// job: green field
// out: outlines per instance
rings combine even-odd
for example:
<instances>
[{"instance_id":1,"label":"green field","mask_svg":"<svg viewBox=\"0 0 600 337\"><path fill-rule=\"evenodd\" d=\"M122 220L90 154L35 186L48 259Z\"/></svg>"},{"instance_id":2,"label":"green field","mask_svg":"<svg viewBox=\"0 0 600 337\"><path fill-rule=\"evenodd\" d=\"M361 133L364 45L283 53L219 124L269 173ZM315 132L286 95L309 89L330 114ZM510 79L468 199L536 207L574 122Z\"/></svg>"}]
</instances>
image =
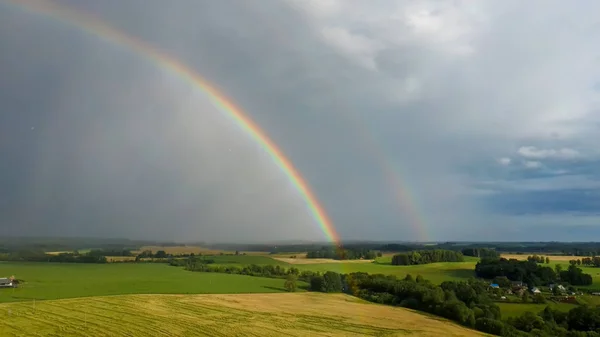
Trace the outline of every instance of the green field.
<instances>
[{"instance_id":1,"label":"green field","mask_svg":"<svg viewBox=\"0 0 600 337\"><path fill-rule=\"evenodd\" d=\"M268 256L244 255L208 255L204 257L207 259L214 260L216 264L226 264L230 265L243 266L252 264L261 265L278 265L287 267L292 266L285 262L279 261Z\"/></svg>"},{"instance_id":2,"label":"green field","mask_svg":"<svg viewBox=\"0 0 600 337\"><path fill-rule=\"evenodd\" d=\"M146 294L150 293L163 294L256 293L282 292L284 280L237 275L210 273L191 272L164 264L151 263L145 264L69 264L39 263L0 263L0 275L5 276L15 275L16 279L21 279L26 282L17 289L0 289L0 302L40 300L93 296L127 294ZM306 286L306 283L299 282L299 286Z\"/></svg>"},{"instance_id":3,"label":"green field","mask_svg":"<svg viewBox=\"0 0 600 337\"><path fill-rule=\"evenodd\" d=\"M548 306L562 311L567 312L571 309L576 307L578 305L566 303L556 303L550 302L546 304L522 303L495 303L500 307L503 319L511 317L519 316L526 312L532 312L537 314L542 311Z\"/></svg>"},{"instance_id":4,"label":"green field","mask_svg":"<svg viewBox=\"0 0 600 337\"><path fill-rule=\"evenodd\" d=\"M309 293L212 295L128 295L41 301L34 306L30 303L0 303L0 336L12 337L23 336L91 336L96 337L111 336L432 336L484 336L484 334L465 328L441 318L424 315L407 309L368 303L348 295Z\"/></svg>"},{"instance_id":5,"label":"green field","mask_svg":"<svg viewBox=\"0 0 600 337\"><path fill-rule=\"evenodd\" d=\"M469 257L465 258L466 262L457 262L453 263L449 262L435 263L423 265L405 266L394 266L390 264L391 258L381 257L374 263L326 263L304 264L291 264L279 261L266 256L225 256L208 256L205 258L215 260L215 263L240 266L251 264L268 264L279 265L287 268L294 267L300 270L306 270L322 272L331 271L342 273L364 272L372 274L378 274L395 275L399 277L403 277L410 273L414 277L421 275L426 279L438 284L444 281L455 281L467 279L474 276L474 271L475 265L478 259Z\"/></svg>"},{"instance_id":6,"label":"green field","mask_svg":"<svg viewBox=\"0 0 600 337\"><path fill-rule=\"evenodd\" d=\"M395 266L372 263L356 264L332 263L297 265L295 266L301 270L308 270L324 272L327 271L334 271L340 273L364 272L372 274L378 274L395 275L399 277L405 277L408 273L414 277L420 275L434 283L438 284L444 281L454 281L467 279L474 276L474 263L470 262L460 262L458 263L436 263L424 265L408 266Z\"/></svg>"}]
</instances>

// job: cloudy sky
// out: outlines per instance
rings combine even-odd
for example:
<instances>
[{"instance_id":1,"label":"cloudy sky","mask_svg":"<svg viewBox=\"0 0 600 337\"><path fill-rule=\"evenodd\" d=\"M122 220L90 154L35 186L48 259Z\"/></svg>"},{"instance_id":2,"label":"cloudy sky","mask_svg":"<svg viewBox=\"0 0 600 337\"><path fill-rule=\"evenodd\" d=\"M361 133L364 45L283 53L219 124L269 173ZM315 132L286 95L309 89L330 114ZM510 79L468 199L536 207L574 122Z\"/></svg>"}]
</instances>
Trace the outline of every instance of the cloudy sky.
<instances>
[{"instance_id":1,"label":"cloudy sky","mask_svg":"<svg viewBox=\"0 0 600 337\"><path fill-rule=\"evenodd\" d=\"M269 135L306 179L343 239L430 240L595 240L600 233L600 21L598 1L440 1L340 0L184 1L132 0L128 1L56 1L87 14L172 56L204 77L238 105ZM301 196L266 152L200 91L129 47L105 41L67 22L0 0L0 235L71 235L196 241L325 240Z\"/></svg>"}]
</instances>

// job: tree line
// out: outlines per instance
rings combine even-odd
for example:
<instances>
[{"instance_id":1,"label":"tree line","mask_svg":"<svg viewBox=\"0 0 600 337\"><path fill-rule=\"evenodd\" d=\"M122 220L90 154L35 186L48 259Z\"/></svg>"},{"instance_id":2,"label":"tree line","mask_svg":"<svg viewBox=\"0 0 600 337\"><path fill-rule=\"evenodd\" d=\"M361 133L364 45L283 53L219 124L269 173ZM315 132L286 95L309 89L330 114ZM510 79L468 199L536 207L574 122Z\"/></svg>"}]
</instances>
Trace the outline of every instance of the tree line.
<instances>
[{"instance_id":1,"label":"tree line","mask_svg":"<svg viewBox=\"0 0 600 337\"><path fill-rule=\"evenodd\" d=\"M521 281L531 286L537 286L557 282L565 282L574 285L588 285L592 284L592 276L585 273L574 265L570 265L567 270L562 270L561 265L556 265L554 270L550 267L540 265L533 261L521 261L514 259L509 259L501 258L499 259L483 259L476 264L475 271L477 277L488 279L493 279L500 276L504 276L512 281Z\"/></svg>"},{"instance_id":2,"label":"tree line","mask_svg":"<svg viewBox=\"0 0 600 337\"><path fill-rule=\"evenodd\" d=\"M392 265L415 265L432 263L439 262L463 262L464 260L463 254L461 252L449 250L422 250L418 251L413 251L405 253L397 254L392 257Z\"/></svg>"},{"instance_id":3,"label":"tree line","mask_svg":"<svg viewBox=\"0 0 600 337\"><path fill-rule=\"evenodd\" d=\"M0 261L9 261L32 262L46 262L69 263L107 263L106 257L93 252L90 252L82 254L74 252L75 253L70 253L48 254L44 252L34 251L20 251L18 252L13 252L0 254Z\"/></svg>"},{"instance_id":4,"label":"tree line","mask_svg":"<svg viewBox=\"0 0 600 337\"><path fill-rule=\"evenodd\" d=\"M500 255L496 250L488 248L465 248L461 250L461 251L464 256L467 256L483 258L498 258L501 256Z\"/></svg>"},{"instance_id":5,"label":"tree line","mask_svg":"<svg viewBox=\"0 0 600 337\"><path fill-rule=\"evenodd\" d=\"M322 248L318 250L310 251L306 254L306 258L326 258L338 260L374 259L378 255L373 251L368 249L358 248L343 248L339 247L335 248L322 247Z\"/></svg>"},{"instance_id":6,"label":"tree line","mask_svg":"<svg viewBox=\"0 0 600 337\"><path fill-rule=\"evenodd\" d=\"M539 263L544 263L549 264L550 262L550 261L549 257L539 256L537 255L527 256L527 261Z\"/></svg>"}]
</instances>

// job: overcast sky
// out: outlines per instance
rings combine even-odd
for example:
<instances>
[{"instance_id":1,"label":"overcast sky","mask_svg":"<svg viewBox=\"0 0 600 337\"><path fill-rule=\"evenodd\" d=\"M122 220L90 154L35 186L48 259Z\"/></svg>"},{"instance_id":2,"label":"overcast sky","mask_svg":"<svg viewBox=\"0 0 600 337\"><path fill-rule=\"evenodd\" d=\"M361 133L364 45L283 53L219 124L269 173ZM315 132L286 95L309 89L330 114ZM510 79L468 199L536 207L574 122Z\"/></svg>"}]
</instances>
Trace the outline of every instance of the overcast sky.
<instances>
[{"instance_id":1,"label":"overcast sky","mask_svg":"<svg viewBox=\"0 0 600 337\"><path fill-rule=\"evenodd\" d=\"M307 181L344 239L402 240L597 240L600 232L600 3L596 1L407 1L373 0L149 1L70 1L57 2L85 12L173 56L206 78L245 111L281 149ZM0 0L0 234L92 236L196 241L325 240L301 196L264 150L213 104L205 94L128 48L109 43L52 17L36 15Z\"/></svg>"}]
</instances>

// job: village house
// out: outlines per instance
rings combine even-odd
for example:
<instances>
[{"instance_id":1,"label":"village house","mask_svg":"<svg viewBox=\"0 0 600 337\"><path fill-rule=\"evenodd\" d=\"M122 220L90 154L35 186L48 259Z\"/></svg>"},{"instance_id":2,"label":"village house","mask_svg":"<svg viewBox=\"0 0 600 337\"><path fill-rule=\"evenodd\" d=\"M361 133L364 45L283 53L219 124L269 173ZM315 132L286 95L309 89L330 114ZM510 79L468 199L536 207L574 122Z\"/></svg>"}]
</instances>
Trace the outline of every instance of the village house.
<instances>
[{"instance_id":1,"label":"village house","mask_svg":"<svg viewBox=\"0 0 600 337\"><path fill-rule=\"evenodd\" d=\"M536 287L533 287L531 290L531 292L534 294L538 294L542 292Z\"/></svg>"},{"instance_id":2,"label":"village house","mask_svg":"<svg viewBox=\"0 0 600 337\"><path fill-rule=\"evenodd\" d=\"M14 287L13 280L9 278L0 278L0 288L5 288Z\"/></svg>"},{"instance_id":3,"label":"village house","mask_svg":"<svg viewBox=\"0 0 600 337\"><path fill-rule=\"evenodd\" d=\"M511 282L511 286L513 289L517 288L521 288L525 287L524 283L521 281L513 281Z\"/></svg>"},{"instance_id":4,"label":"village house","mask_svg":"<svg viewBox=\"0 0 600 337\"><path fill-rule=\"evenodd\" d=\"M513 294L520 296L524 295L523 294L527 289L526 285L523 282L519 281L515 281L511 282L511 289L510 293Z\"/></svg>"},{"instance_id":5,"label":"village house","mask_svg":"<svg viewBox=\"0 0 600 337\"><path fill-rule=\"evenodd\" d=\"M563 292L566 292L566 288L562 285L551 284L548 286L551 291L554 290L555 286L559 291Z\"/></svg>"}]
</instances>

